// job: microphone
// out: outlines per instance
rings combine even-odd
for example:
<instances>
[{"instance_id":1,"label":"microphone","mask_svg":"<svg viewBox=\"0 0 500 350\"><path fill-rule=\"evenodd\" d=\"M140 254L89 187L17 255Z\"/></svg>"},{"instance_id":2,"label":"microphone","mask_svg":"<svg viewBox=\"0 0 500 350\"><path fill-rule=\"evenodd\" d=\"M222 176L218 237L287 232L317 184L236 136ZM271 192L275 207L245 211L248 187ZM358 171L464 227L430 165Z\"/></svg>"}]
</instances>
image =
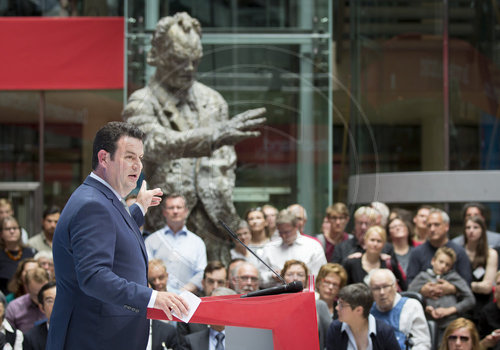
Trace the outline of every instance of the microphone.
<instances>
[{"instance_id":1,"label":"microphone","mask_svg":"<svg viewBox=\"0 0 500 350\"><path fill-rule=\"evenodd\" d=\"M231 237L235 239L241 244L251 253L261 262L271 271L282 281L283 285L286 285L286 282L283 277L279 274L260 258L256 253L240 240L234 232L228 227L226 223L219 219L219 222L225 229L230 235Z\"/></svg>"},{"instance_id":2,"label":"microphone","mask_svg":"<svg viewBox=\"0 0 500 350\"><path fill-rule=\"evenodd\" d=\"M287 284L282 285L256 291L250 292L246 294L241 296L241 298L252 297L271 295L275 295L285 293L295 293L303 291L303 285L301 281L294 281Z\"/></svg>"}]
</instances>

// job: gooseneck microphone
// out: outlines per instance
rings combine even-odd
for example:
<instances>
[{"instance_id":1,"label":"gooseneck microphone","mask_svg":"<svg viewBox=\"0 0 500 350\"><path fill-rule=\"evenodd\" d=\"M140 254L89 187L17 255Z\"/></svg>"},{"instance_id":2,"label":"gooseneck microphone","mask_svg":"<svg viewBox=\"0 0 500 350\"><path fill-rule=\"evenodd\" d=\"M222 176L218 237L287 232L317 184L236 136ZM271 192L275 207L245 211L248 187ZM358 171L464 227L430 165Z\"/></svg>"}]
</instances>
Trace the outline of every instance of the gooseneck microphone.
<instances>
[{"instance_id":1,"label":"gooseneck microphone","mask_svg":"<svg viewBox=\"0 0 500 350\"><path fill-rule=\"evenodd\" d=\"M284 293L291 293L300 292L303 290L303 286L302 282L298 281L294 281L287 284L283 277L279 274L260 258L257 254L238 238L238 236L230 229L226 223L219 219L219 222L229 234L233 238L235 239L242 245L251 253L271 271L282 281L283 285L255 291L241 296L241 298L247 297L251 297L269 295L274 295Z\"/></svg>"}]
</instances>

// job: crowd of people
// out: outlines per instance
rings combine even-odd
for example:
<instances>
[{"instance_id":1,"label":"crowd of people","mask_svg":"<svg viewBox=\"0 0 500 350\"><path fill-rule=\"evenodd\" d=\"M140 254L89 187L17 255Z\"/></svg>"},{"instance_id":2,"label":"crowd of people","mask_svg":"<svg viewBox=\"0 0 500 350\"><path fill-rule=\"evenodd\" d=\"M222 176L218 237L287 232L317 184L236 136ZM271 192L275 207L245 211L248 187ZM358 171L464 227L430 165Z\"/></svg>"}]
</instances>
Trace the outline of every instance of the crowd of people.
<instances>
[{"instance_id":1,"label":"crowd of people","mask_svg":"<svg viewBox=\"0 0 500 350\"><path fill-rule=\"evenodd\" d=\"M152 233L142 231L149 259L148 284L157 291L190 291L200 296L242 294L281 284L278 274L287 282L301 281L305 289L310 279L315 278L318 336L321 349L393 349L397 346L404 349L500 349L500 288L495 288L500 282L498 252L500 248L500 234L487 230L485 207L478 203L468 203L463 210L463 232L450 240L450 218L444 210L423 205L413 214L407 210L395 208L391 211L382 202L360 207L354 212L352 233L345 232L350 216L346 204L336 203L326 209L321 233L316 235L304 232L307 216L307 210L296 203L280 211L272 205L249 209L238 226L233 228L239 239L273 269L275 274L235 239L228 267L219 261L208 261L204 240L186 228L187 211L185 198L180 194L173 193L165 196L161 205L166 227ZM57 207L49 207L43 212L41 232L30 237L16 220L12 204L6 199L0 199L1 250L0 255L0 349L7 343L14 349L45 349L47 331L56 294L54 267L52 256L52 241L61 210ZM150 349L209 349L209 343L219 350L225 346L224 326L156 321L150 323ZM134 197L129 197L128 206L134 202Z\"/></svg>"}]
</instances>

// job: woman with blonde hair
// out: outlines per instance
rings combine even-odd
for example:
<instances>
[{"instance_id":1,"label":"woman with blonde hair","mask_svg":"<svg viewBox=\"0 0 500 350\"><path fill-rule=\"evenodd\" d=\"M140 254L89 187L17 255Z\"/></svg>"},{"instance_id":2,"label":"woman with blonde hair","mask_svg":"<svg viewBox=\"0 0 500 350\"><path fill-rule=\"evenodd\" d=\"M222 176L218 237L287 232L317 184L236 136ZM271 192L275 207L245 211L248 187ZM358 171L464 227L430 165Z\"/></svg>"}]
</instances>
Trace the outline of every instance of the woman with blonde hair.
<instances>
[{"instance_id":1,"label":"woman with blonde hair","mask_svg":"<svg viewBox=\"0 0 500 350\"><path fill-rule=\"evenodd\" d=\"M460 317L454 320L446 327L439 350L480 350L481 348L479 342L479 335L473 322L465 318Z\"/></svg>"},{"instance_id":2,"label":"woman with blonde hair","mask_svg":"<svg viewBox=\"0 0 500 350\"><path fill-rule=\"evenodd\" d=\"M325 301L329 309L330 316L334 319L337 319L337 313L336 308L339 290L346 285L348 277L346 271L341 264L334 263L327 263L320 268L316 281L316 289L319 295L319 299Z\"/></svg>"},{"instance_id":3,"label":"woman with blonde hair","mask_svg":"<svg viewBox=\"0 0 500 350\"><path fill-rule=\"evenodd\" d=\"M364 239L364 253L359 257L347 258L343 264L348 276L348 284L357 283L361 282L366 284L365 279L371 270L379 268L386 268L391 270L396 277L398 286L400 290L406 290L407 286L406 280L406 276L397 260L392 256L387 259L382 259L382 250L387 240L387 235L385 230L380 226L371 226L366 232Z\"/></svg>"}]
</instances>

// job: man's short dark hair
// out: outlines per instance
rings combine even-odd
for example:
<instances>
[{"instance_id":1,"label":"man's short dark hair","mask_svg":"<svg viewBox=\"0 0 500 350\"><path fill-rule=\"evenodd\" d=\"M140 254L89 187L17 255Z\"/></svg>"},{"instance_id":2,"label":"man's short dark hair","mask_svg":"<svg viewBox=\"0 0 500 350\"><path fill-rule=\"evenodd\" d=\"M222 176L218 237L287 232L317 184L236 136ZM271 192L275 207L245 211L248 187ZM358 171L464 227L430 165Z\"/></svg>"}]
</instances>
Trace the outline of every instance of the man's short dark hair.
<instances>
[{"instance_id":1,"label":"man's short dark hair","mask_svg":"<svg viewBox=\"0 0 500 350\"><path fill-rule=\"evenodd\" d=\"M43 297L43 293L47 290L56 287L56 282L54 281L50 281L42 286L37 295L37 297L39 304L43 306L44 304Z\"/></svg>"},{"instance_id":2,"label":"man's short dark hair","mask_svg":"<svg viewBox=\"0 0 500 350\"><path fill-rule=\"evenodd\" d=\"M205 279L207 274L207 273L211 273L217 270L223 269L226 270L226 268L224 264L222 262L217 260L213 260L208 262L204 270L203 279ZM227 277L227 270L226 272L226 279Z\"/></svg>"},{"instance_id":3,"label":"man's short dark hair","mask_svg":"<svg viewBox=\"0 0 500 350\"><path fill-rule=\"evenodd\" d=\"M92 165L92 169L96 170L99 162L98 157L98 153L100 150L104 150L110 153L111 160L112 158L113 160L117 145L118 140L123 136L127 136L141 140L143 140L144 134L140 129L133 125L125 122L109 122L100 129L96 134L93 144Z\"/></svg>"},{"instance_id":4,"label":"man's short dark hair","mask_svg":"<svg viewBox=\"0 0 500 350\"><path fill-rule=\"evenodd\" d=\"M47 216L52 215L58 213L59 213L60 215L61 211L60 207L53 205L44 210L43 214L43 218L44 220Z\"/></svg>"},{"instance_id":5,"label":"man's short dark hair","mask_svg":"<svg viewBox=\"0 0 500 350\"><path fill-rule=\"evenodd\" d=\"M371 291L368 286L363 283L356 283L345 286L341 289L337 298L341 299L351 306L352 310L359 306L363 307L363 317L367 319L374 300Z\"/></svg>"}]
</instances>

